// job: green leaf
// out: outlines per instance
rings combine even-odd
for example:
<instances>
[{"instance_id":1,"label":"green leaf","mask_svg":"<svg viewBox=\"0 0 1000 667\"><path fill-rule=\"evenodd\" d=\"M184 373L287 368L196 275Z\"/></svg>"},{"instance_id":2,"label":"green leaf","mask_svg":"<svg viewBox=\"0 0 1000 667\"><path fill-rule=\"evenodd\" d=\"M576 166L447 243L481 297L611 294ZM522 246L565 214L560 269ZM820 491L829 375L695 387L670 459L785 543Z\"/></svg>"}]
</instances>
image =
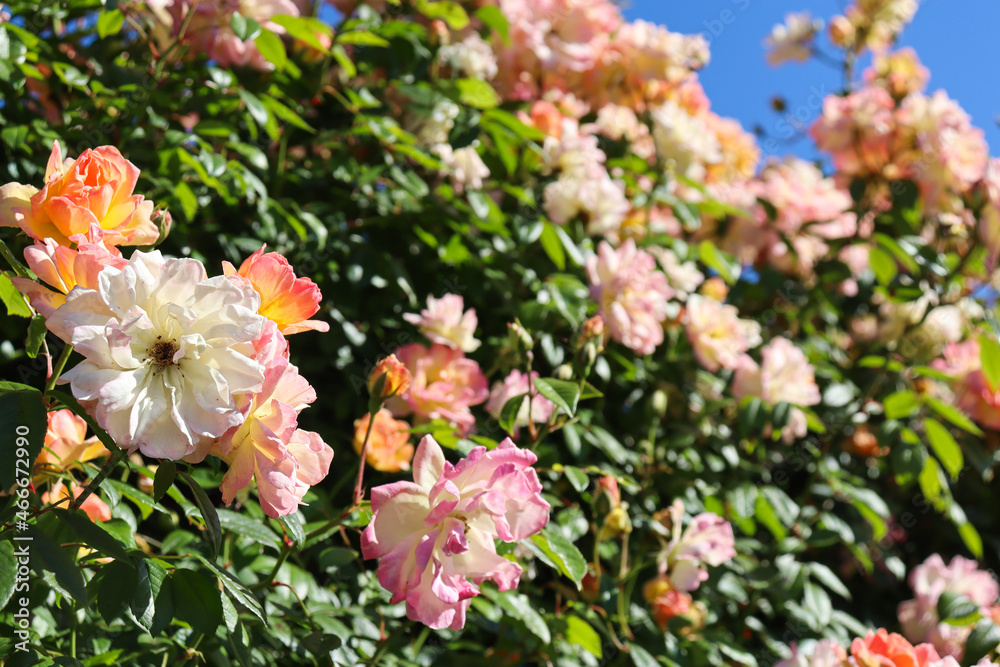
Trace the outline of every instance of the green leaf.
<instances>
[{"instance_id":1,"label":"green leaf","mask_svg":"<svg viewBox=\"0 0 1000 667\"><path fill-rule=\"evenodd\" d=\"M983 373L987 381L988 386L991 392L995 392L1000 384L1000 345L995 336L983 333L979 338L980 350L980 356Z\"/></svg>"},{"instance_id":2,"label":"green leaf","mask_svg":"<svg viewBox=\"0 0 1000 667\"><path fill-rule=\"evenodd\" d=\"M9 490L18 482L25 488L30 481L35 462L43 446L47 423L46 410L40 391L30 386L14 382L0 381L0 433L3 433L3 443L0 447L0 489Z\"/></svg>"},{"instance_id":3,"label":"green leaf","mask_svg":"<svg viewBox=\"0 0 1000 667\"><path fill-rule=\"evenodd\" d=\"M230 24L234 34L240 40L244 42L254 40L261 32L261 26L257 21L251 18L242 16L239 12L234 12L231 18Z\"/></svg>"},{"instance_id":4,"label":"green leaf","mask_svg":"<svg viewBox=\"0 0 1000 667\"><path fill-rule=\"evenodd\" d=\"M0 272L0 299L5 304L8 314L12 316L25 317L32 317L32 312L24 297L17 289L11 281L10 277L4 272Z\"/></svg>"},{"instance_id":5,"label":"green leaf","mask_svg":"<svg viewBox=\"0 0 1000 667\"><path fill-rule=\"evenodd\" d=\"M887 252L881 248L876 246L870 248L869 255L869 263L874 272L879 283L883 285L888 285L896 276L898 272L898 268L896 260Z\"/></svg>"},{"instance_id":6,"label":"green leaf","mask_svg":"<svg viewBox=\"0 0 1000 667\"><path fill-rule=\"evenodd\" d=\"M939 399L928 396L925 399L927 404L936 412L941 416L954 425L962 429L975 435L983 435L982 430L977 426L963 413L957 408L943 402Z\"/></svg>"},{"instance_id":7,"label":"green leaf","mask_svg":"<svg viewBox=\"0 0 1000 667\"><path fill-rule=\"evenodd\" d=\"M538 393L547 398L568 415L572 417L575 413L580 393L580 388L576 383L552 378L538 378L533 381L534 386Z\"/></svg>"},{"instance_id":8,"label":"green leaf","mask_svg":"<svg viewBox=\"0 0 1000 667\"><path fill-rule=\"evenodd\" d=\"M972 600L965 595L949 591L944 591L940 596L937 605L937 610L939 618L944 621L966 618L978 612L979 608Z\"/></svg>"},{"instance_id":9,"label":"green leaf","mask_svg":"<svg viewBox=\"0 0 1000 667\"><path fill-rule=\"evenodd\" d=\"M316 131L309 125L294 111L269 95L264 95L262 101L275 117L303 130L310 132Z\"/></svg>"},{"instance_id":10,"label":"green leaf","mask_svg":"<svg viewBox=\"0 0 1000 667\"><path fill-rule=\"evenodd\" d=\"M97 600L96 605L99 613L106 623L110 624L121 615L129 605L137 583L137 571L129 562L116 560L102 567L100 587L97 592Z\"/></svg>"},{"instance_id":11,"label":"green leaf","mask_svg":"<svg viewBox=\"0 0 1000 667\"><path fill-rule=\"evenodd\" d=\"M501 100L493 87L485 81L479 79L467 78L456 80L455 83L457 87L459 100L464 104L479 109L491 109L498 106Z\"/></svg>"},{"instance_id":12,"label":"green leaf","mask_svg":"<svg viewBox=\"0 0 1000 667\"><path fill-rule=\"evenodd\" d=\"M901 246L897 240L886 234L878 233L874 235L880 246L884 247L896 260L906 268L908 272L915 275L919 273L920 268L913 256L916 252L909 252Z\"/></svg>"},{"instance_id":13,"label":"green leaf","mask_svg":"<svg viewBox=\"0 0 1000 667\"><path fill-rule=\"evenodd\" d=\"M417 10L430 19L439 19L445 22L453 31L460 31L469 25L469 17L464 8L458 3L447 0L417 0L416 5Z\"/></svg>"},{"instance_id":14,"label":"green leaf","mask_svg":"<svg viewBox=\"0 0 1000 667\"><path fill-rule=\"evenodd\" d=\"M111 487L121 495L128 499L137 506L143 519L147 518L155 511L162 513L169 513L166 507L155 501L147 494L137 488L114 479L106 479L101 483Z\"/></svg>"},{"instance_id":15,"label":"green leaf","mask_svg":"<svg viewBox=\"0 0 1000 667\"><path fill-rule=\"evenodd\" d=\"M198 571L178 569L169 578L169 584L174 605L176 618L190 625L195 631L211 635L223 620L221 594L216 584Z\"/></svg>"},{"instance_id":16,"label":"green leaf","mask_svg":"<svg viewBox=\"0 0 1000 667\"><path fill-rule=\"evenodd\" d=\"M498 7L490 6L486 6L478 9L475 13L483 24L499 34L505 43L509 43L509 22L504 14Z\"/></svg>"},{"instance_id":17,"label":"green leaf","mask_svg":"<svg viewBox=\"0 0 1000 667\"><path fill-rule=\"evenodd\" d=\"M224 509L218 509L217 514L221 527L250 539L260 544L280 548L281 540L265 523L250 517L244 514Z\"/></svg>"},{"instance_id":18,"label":"green leaf","mask_svg":"<svg viewBox=\"0 0 1000 667\"><path fill-rule=\"evenodd\" d=\"M566 625L567 623L566 635L566 639L569 644L579 647L594 655L599 660L603 658L602 642L599 633L586 621L576 616L570 615L565 617Z\"/></svg>"},{"instance_id":19,"label":"green leaf","mask_svg":"<svg viewBox=\"0 0 1000 667\"><path fill-rule=\"evenodd\" d=\"M84 607L88 607L88 597L84 578L72 555L70 550L63 549L62 545L33 525L28 529L28 534L31 538L31 564L33 568L45 570L53 573L58 584L72 596L74 602Z\"/></svg>"},{"instance_id":20,"label":"green leaf","mask_svg":"<svg viewBox=\"0 0 1000 667\"><path fill-rule=\"evenodd\" d=\"M535 609L532 602L528 596L511 591L493 593L491 588L490 597L509 615L523 622L527 629L539 638L546 645L551 642L551 633L544 619Z\"/></svg>"},{"instance_id":21,"label":"green leaf","mask_svg":"<svg viewBox=\"0 0 1000 667\"><path fill-rule=\"evenodd\" d=\"M45 317L41 315L35 315L30 321L25 347L28 357L34 359L40 350L44 341L47 331Z\"/></svg>"},{"instance_id":22,"label":"green leaf","mask_svg":"<svg viewBox=\"0 0 1000 667\"><path fill-rule=\"evenodd\" d=\"M11 540L4 540L0 542L0 561L8 565L4 567L0 567L0 611L4 608L13 595L17 584L16 578L17 568L14 545Z\"/></svg>"},{"instance_id":23,"label":"green leaf","mask_svg":"<svg viewBox=\"0 0 1000 667\"><path fill-rule=\"evenodd\" d=\"M585 471L575 466L565 466L563 470L564 474L576 491L582 492L589 486L589 477Z\"/></svg>"},{"instance_id":24,"label":"green leaf","mask_svg":"<svg viewBox=\"0 0 1000 667\"><path fill-rule=\"evenodd\" d=\"M628 652L631 657L635 667L660 667L660 663L648 651L637 644L633 643L628 645Z\"/></svg>"},{"instance_id":25,"label":"green leaf","mask_svg":"<svg viewBox=\"0 0 1000 667\"><path fill-rule=\"evenodd\" d=\"M314 49L324 54L329 54L329 50L320 40L317 34L324 34L329 37L333 35L330 26L312 17L300 17L288 15L274 15L269 20L283 27L289 36L302 42Z\"/></svg>"},{"instance_id":26,"label":"green leaf","mask_svg":"<svg viewBox=\"0 0 1000 667\"><path fill-rule=\"evenodd\" d=\"M733 285L736 281L736 276L728 261L720 250L710 240L705 240L700 243L698 247L699 257L704 264L718 273L728 284Z\"/></svg>"},{"instance_id":27,"label":"green leaf","mask_svg":"<svg viewBox=\"0 0 1000 667\"><path fill-rule=\"evenodd\" d=\"M122 27L124 22L124 15L122 11L117 9L103 11L98 18L97 23L98 36L103 39L110 35L118 34Z\"/></svg>"},{"instance_id":28,"label":"green leaf","mask_svg":"<svg viewBox=\"0 0 1000 667\"><path fill-rule=\"evenodd\" d=\"M221 548L221 529L220 518L216 509L201 486L185 472L178 472L180 476L192 490L195 504L198 508L205 523L205 536L211 547L214 555L218 555Z\"/></svg>"},{"instance_id":29,"label":"green leaf","mask_svg":"<svg viewBox=\"0 0 1000 667\"><path fill-rule=\"evenodd\" d=\"M975 625L966 642L964 652L965 664L972 664L996 650L1000 642L1000 628L992 620L984 618Z\"/></svg>"},{"instance_id":30,"label":"green leaf","mask_svg":"<svg viewBox=\"0 0 1000 667\"><path fill-rule=\"evenodd\" d=\"M129 557L123 545L112 535L102 527L89 518L85 513L79 510L73 512L59 508L54 510L56 516L67 525L71 527L73 531L82 542L106 555L118 560L127 560Z\"/></svg>"},{"instance_id":31,"label":"green leaf","mask_svg":"<svg viewBox=\"0 0 1000 667\"><path fill-rule=\"evenodd\" d=\"M158 466L154 476L153 493L153 499L158 502L163 497L173 484L176 474L176 466L174 462L170 460L163 460Z\"/></svg>"},{"instance_id":32,"label":"green leaf","mask_svg":"<svg viewBox=\"0 0 1000 667\"><path fill-rule=\"evenodd\" d=\"M946 427L936 420L928 418L924 422L925 430L933 450L954 481L958 476L964 464L964 460L961 448Z\"/></svg>"},{"instance_id":33,"label":"green leaf","mask_svg":"<svg viewBox=\"0 0 1000 667\"><path fill-rule=\"evenodd\" d=\"M560 238L553 224L546 222L543 227L543 230L539 239L546 253L560 271L565 270L565 252Z\"/></svg>"},{"instance_id":34,"label":"green leaf","mask_svg":"<svg viewBox=\"0 0 1000 667\"><path fill-rule=\"evenodd\" d=\"M809 573L832 591L849 600L853 598L852 597L849 590L835 573L828 567L821 563L813 562L808 565Z\"/></svg>"},{"instance_id":35,"label":"green leaf","mask_svg":"<svg viewBox=\"0 0 1000 667\"><path fill-rule=\"evenodd\" d=\"M263 27L254 40L254 42L262 56L269 62L273 64L278 71L283 70L287 63L287 54L281 38L272 31Z\"/></svg>"},{"instance_id":36,"label":"green leaf","mask_svg":"<svg viewBox=\"0 0 1000 667\"><path fill-rule=\"evenodd\" d=\"M511 398L504 404L498 421L501 427L508 433L512 433L514 429L514 423L516 422L518 414L524 401L527 396L527 392Z\"/></svg>"},{"instance_id":37,"label":"green leaf","mask_svg":"<svg viewBox=\"0 0 1000 667\"><path fill-rule=\"evenodd\" d=\"M937 460L929 456L925 459L923 468L918 476L918 480L922 493L928 500L935 501L940 497L943 489L943 483L941 475L941 470Z\"/></svg>"},{"instance_id":38,"label":"green leaf","mask_svg":"<svg viewBox=\"0 0 1000 667\"><path fill-rule=\"evenodd\" d=\"M383 38L369 31L352 31L338 34L337 38L337 42L345 44L352 44L370 46L384 47L389 46L389 42Z\"/></svg>"},{"instance_id":39,"label":"green leaf","mask_svg":"<svg viewBox=\"0 0 1000 667\"><path fill-rule=\"evenodd\" d=\"M892 394L885 399L883 403L886 417L890 419L900 419L914 414L919 409L919 399L915 392L907 390L902 390Z\"/></svg>"},{"instance_id":40,"label":"green leaf","mask_svg":"<svg viewBox=\"0 0 1000 667\"><path fill-rule=\"evenodd\" d=\"M587 570L587 564L586 560L574 544L560 534L550 529L545 529L541 533L532 536L531 541L522 543L537 554L541 554L542 560L551 566L558 569L580 589L582 580Z\"/></svg>"}]
</instances>

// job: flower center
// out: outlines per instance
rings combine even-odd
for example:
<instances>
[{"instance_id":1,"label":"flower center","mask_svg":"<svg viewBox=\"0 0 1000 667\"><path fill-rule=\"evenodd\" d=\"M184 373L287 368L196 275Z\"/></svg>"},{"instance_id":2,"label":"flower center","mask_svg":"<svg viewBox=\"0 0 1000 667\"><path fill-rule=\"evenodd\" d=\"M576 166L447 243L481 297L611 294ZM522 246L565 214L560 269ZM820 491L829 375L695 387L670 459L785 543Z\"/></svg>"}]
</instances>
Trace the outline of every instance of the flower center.
<instances>
[{"instance_id":1,"label":"flower center","mask_svg":"<svg viewBox=\"0 0 1000 667\"><path fill-rule=\"evenodd\" d=\"M169 366L175 365L174 357L179 347L174 339L164 340L162 335L157 335L155 342L147 348L147 360L154 365L161 371Z\"/></svg>"}]
</instances>

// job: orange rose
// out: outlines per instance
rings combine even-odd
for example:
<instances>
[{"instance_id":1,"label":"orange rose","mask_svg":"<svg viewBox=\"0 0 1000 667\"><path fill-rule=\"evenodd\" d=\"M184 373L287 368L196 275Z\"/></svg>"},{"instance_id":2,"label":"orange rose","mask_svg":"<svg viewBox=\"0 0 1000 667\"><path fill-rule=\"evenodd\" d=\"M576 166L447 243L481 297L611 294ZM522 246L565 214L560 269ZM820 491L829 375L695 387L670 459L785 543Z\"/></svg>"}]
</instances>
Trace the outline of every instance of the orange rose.
<instances>
[{"instance_id":1,"label":"orange rose","mask_svg":"<svg viewBox=\"0 0 1000 667\"><path fill-rule=\"evenodd\" d=\"M414 447L409 441L409 423L394 419L388 410L382 409L377 412L368 445L366 458L369 465L382 472L396 472L409 469L414 453ZM360 455L371 416L367 414L355 422L354 449Z\"/></svg>"},{"instance_id":2,"label":"orange rose","mask_svg":"<svg viewBox=\"0 0 1000 667\"><path fill-rule=\"evenodd\" d=\"M29 185L10 183L0 187L0 226L19 226L29 236L38 240L51 238L61 245L71 245L70 237L80 234L88 235L92 242L102 242L107 245L150 245L158 239L160 233L150 219L154 204L133 193L139 173L138 168L123 157L115 147L107 146L85 150L76 160L62 159L60 146L56 141L49 159L45 175L45 185L41 191Z\"/></svg>"},{"instance_id":3,"label":"orange rose","mask_svg":"<svg viewBox=\"0 0 1000 667\"><path fill-rule=\"evenodd\" d=\"M310 278L297 278L293 269L285 257L275 252L264 254L265 245L244 261L238 271L228 262L223 262L224 275L229 276L240 276L246 279L261 296L259 314L275 322L284 336L308 330L329 331L329 325L321 321L307 319L318 311L321 298L320 290Z\"/></svg>"},{"instance_id":4,"label":"orange rose","mask_svg":"<svg viewBox=\"0 0 1000 667\"><path fill-rule=\"evenodd\" d=\"M86 439L87 426L84 420L68 409L63 409L47 413L48 421L43 448L36 460L36 472L41 473L48 471L63 471L78 463L89 461L110 454L103 444L95 437Z\"/></svg>"},{"instance_id":5,"label":"orange rose","mask_svg":"<svg viewBox=\"0 0 1000 667\"><path fill-rule=\"evenodd\" d=\"M43 504L53 504L61 502L60 507L66 509L72 501L83 493L84 487L77 484L67 487L60 480L48 491L39 498ZM92 493L84 501L80 507L93 522L111 521L112 516L110 507L97 495Z\"/></svg>"},{"instance_id":6,"label":"orange rose","mask_svg":"<svg viewBox=\"0 0 1000 667\"><path fill-rule=\"evenodd\" d=\"M940 660L940 656L931 644L921 644L915 647L899 634L894 633L890 634L884 629L880 629L875 632L870 630L863 640L859 638L855 639L851 646L851 654L855 659L860 667L927 667L931 662Z\"/></svg>"}]
</instances>

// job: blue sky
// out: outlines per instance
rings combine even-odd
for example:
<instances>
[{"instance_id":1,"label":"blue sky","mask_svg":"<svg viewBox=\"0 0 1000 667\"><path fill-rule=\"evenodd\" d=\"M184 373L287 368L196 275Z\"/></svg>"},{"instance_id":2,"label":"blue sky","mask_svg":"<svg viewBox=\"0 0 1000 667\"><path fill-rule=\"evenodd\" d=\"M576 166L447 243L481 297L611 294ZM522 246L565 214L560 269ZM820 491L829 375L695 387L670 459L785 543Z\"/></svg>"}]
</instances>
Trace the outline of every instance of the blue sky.
<instances>
[{"instance_id":1,"label":"blue sky","mask_svg":"<svg viewBox=\"0 0 1000 667\"><path fill-rule=\"evenodd\" d=\"M629 19L642 19L665 25L675 32L705 34L711 41L712 60L700 76L713 108L718 114L739 119L748 130L758 123L769 135L783 138L793 134L792 123L770 109L770 99L777 94L785 98L789 106L785 114L797 114L807 126L820 112L819 97L839 91L843 77L831 67L814 61L805 64L791 63L775 68L766 63L762 42L774 24L781 22L786 12L808 10L816 17L827 19L841 11L845 0L629 0L625 12ZM984 129L993 155L1000 155L1000 129L994 119L1000 115L1000 43L995 34L1000 21L1000 3L993 0L924 0L914 20L903 33L900 45L913 47L931 75L928 91L943 89L969 113L977 127ZM807 141L791 140L764 145L778 155L788 152L814 158Z\"/></svg>"}]
</instances>

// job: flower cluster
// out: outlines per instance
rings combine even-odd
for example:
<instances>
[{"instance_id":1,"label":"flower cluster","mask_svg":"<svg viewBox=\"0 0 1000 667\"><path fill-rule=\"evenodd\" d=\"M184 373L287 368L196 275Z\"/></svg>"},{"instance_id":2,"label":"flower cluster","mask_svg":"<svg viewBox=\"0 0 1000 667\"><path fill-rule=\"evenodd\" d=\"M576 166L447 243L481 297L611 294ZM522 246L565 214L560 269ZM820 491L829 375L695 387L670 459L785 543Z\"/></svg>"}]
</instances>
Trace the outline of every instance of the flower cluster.
<instances>
[{"instance_id":1,"label":"flower cluster","mask_svg":"<svg viewBox=\"0 0 1000 667\"><path fill-rule=\"evenodd\" d=\"M317 434L297 429L297 414L316 398L314 391L289 362L286 335L311 329L325 331L327 324L307 319L319 309L320 292L308 278L298 278L283 256L258 250L238 269L226 264L226 275L210 277L199 260L167 258L158 251L135 251L126 261L116 246L120 244L150 244L160 235L150 219L153 203L132 193L140 171L109 146L86 151L76 160L62 161L59 146L54 146L42 191L18 184L3 185L2 202L7 224L15 223L36 242L24 250L27 263L49 287L22 278L15 283L45 320L48 329L83 356L83 361L60 376L59 383L69 383L74 396L121 448L153 458L198 461L211 453L231 464L221 487L227 504L254 478L264 512L273 517L294 512L308 488L326 476L333 453Z\"/></svg>"},{"instance_id":2,"label":"flower cluster","mask_svg":"<svg viewBox=\"0 0 1000 667\"><path fill-rule=\"evenodd\" d=\"M844 667L851 665L878 667L958 667L959 663L951 656L941 657L931 644L924 643L914 646L901 635L888 632L884 629L868 630L864 638L855 638L851 643L849 652L831 640L822 640L816 644L811 655L806 655L793 646L792 656L779 662L775 667ZM995 663L984 657L976 667L994 667Z\"/></svg>"}]
</instances>

